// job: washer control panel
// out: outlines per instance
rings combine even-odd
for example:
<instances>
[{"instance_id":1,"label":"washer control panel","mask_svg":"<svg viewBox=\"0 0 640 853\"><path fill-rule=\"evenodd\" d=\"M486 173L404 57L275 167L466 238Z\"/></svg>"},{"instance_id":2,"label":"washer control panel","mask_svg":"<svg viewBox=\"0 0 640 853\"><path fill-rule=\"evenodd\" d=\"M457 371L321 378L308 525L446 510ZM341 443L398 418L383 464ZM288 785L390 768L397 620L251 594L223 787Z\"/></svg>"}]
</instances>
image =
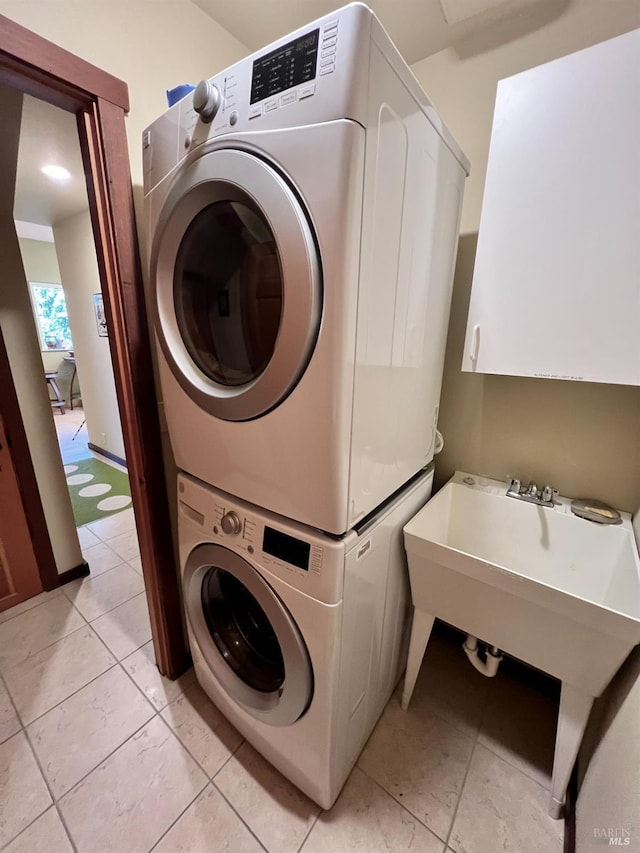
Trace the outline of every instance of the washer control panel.
<instances>
[{"instance_id":1,"label":"washer control panel","mask_svg":"<svg viewBox=\"0 0 640 853\"><path fill-rule=\"evenodd\" d=\"M323 559L323 549L316 544L288 533L274 525L266 524L216 502L214 510L215 521L212 532L221 538L232 537L239 537L238 546L251 554L258 554L262 563L267 566L275 566L304 573L321 574Z\"/></svg>"},{"instance_id":2,"label":"washer control panel","mask_svg":"<svg viewBox=\"0 0 640 853\"><path fill-rule=\"evenodd\" d=\"M199 544L210 543L219 545L242 556L257 570L278 579L318 601L333 605L342 600L343 592L346 550L354 534L349 534L343 539L337 540L309 527L293 522L207 486L190 475L181 472L178 476L178 533L182 560Z\"/></svg>"},{"instance_id":3,"label":"washer control panel","mask_svg":"<svg viewBox=\"0 0 640 853\"><path fill-rule=\"evenodd\" d=\"M232 535L235 535L239 533L242 527L242 523L236 512L229 511L222 516L220 524L224 533Z\"/></svg>"},{"instance_id":4,"label":"washer control panel","mask_svg":"<svg viewBox=\"0 0 640 853\"><path fill-rule=\"evenodd\" d=\"M211 122L219 110L221 103L221 96L217 87L208 80L202 80L196 88L193 94L193 108L199 115L202 121L206 123Z\"/></svg>"}]
</instances>

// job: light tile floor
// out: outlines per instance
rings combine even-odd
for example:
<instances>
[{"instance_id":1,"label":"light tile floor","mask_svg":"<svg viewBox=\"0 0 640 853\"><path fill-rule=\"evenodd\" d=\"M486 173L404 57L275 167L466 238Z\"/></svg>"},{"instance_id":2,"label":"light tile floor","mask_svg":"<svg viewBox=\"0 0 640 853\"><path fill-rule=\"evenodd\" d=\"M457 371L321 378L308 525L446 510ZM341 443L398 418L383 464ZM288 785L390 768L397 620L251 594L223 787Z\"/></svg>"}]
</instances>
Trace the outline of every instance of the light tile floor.
<instances>
[{"instance_id":1,"label":"light tile floor","mask_svg":"<svg viewBox=\"0 0 640 853\"><path fill-rule=\"evenodd\" d=\"M76 406L73 410L67 409L64 415L54 411L53 418L63 463L70 463L93 456L119 470L126 472L126 468L120 464L90 450L88 446L88 436L84 410Z\"/></svg>"},{"instance_id":2,"label":"light tile floor","mask_svg":"<svg viewBox=\"0 0 640 853\"><path fill-rule=\"evenodd\" d=\"M76 407L72 410L67 409L64 415L54 411L53 418L62 457L66 464L92 455L88 447L88 438L84 409Z\"/></svg>"},{"instance_id":3,"label":"light tile floor","mask_svg":"<svg viewBox=\"0 0 640 853\"><path fill-rule=\"evenodd\" d=\"M474 672L459 649L440 637L432 637L409 711L402 713L397 692L389 703L335 806L325 813L267 764L210 703L190 672L174 683L161 678L155 667L139 559L125 562L111 546L133 531L133 514L128 510L81 529L87 555L93 553L98 573L27 602L0 615L0 848L11 853L129 852L146 851L317 853L414 851L418 853L562 853L563 825L546 817L557 706L556 699L504 671L491 681Z\"/></svg>"},{"instance_id":4,"label":"light tile floor","mask_svg":"<svg viewBox=\"0 0 640 853\"><path fill-rule=\"evenodd\" d=\"M334 807L325 813L274 770L231 726L199 688L191 671L174 683L160 677L155 665L132 511L127 510L79 529L79 538L93 575L36 597L0 615L0 848L11 853L146 853L222 853L345 853L352 850L362 853L497 853L562 853L563 825L546 816L558 699L503 670L491 681L473 671L460 649L436 635L431 639L409 711L401 712L398 691L391 699ZM69 440L74 428L70 418L65 422Z\"/></svg>"}]
</instances>

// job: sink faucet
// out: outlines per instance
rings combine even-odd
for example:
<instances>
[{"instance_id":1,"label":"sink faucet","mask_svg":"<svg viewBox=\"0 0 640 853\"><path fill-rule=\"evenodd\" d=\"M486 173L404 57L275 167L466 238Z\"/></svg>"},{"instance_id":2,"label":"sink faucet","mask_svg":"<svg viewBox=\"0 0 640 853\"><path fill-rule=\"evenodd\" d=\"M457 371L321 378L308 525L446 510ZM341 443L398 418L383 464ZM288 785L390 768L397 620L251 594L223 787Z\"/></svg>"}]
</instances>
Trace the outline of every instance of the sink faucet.
<instances>
[{"instance_id":1,"label":"sink faucet","mask_svg":"<svg viewBox=\"0 0 640 853\"><path fill-rule=\"evenodd\" d=\"M530 482L528 486L523 487L520 480L515 478L510 478L508 481L507 496L542 506L554 507L553 497L558 494L558 491L547 485L541 490L534 482Z\"/></svg>"}]
</instances>

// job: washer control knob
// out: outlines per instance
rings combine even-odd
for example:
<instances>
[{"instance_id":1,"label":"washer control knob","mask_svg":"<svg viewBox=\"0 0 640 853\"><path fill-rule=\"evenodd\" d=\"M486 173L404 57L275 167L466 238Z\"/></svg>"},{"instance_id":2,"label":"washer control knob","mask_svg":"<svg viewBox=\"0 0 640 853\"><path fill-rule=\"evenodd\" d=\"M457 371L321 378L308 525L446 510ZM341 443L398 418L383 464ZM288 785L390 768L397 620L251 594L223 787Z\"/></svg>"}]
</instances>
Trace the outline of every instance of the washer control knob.
<instances>
[{"instance_id":1,"label":"washer control knob","mask_svg":"<svg viewBox=\"0 0 640 853\"><path fill-rule=\"evenodd\" d=\"M205 123L210 123L213 119L221 106L221 97L218 88L208 80L202 80L197 86L193 95L193 108L200 116L201 120Z\"/></svg>"},{"instance_id":2,"label":"washer control knob","mask_svg":"<svg viewBox=\"0 0 640 853\"><path fill-rule=\"evenodd\" d=\"M232 511L225 514L221 520L221 526L224 533L232 535L238 534L241 529L241 520L235 512Z\"/></svg>"}]
</instances>

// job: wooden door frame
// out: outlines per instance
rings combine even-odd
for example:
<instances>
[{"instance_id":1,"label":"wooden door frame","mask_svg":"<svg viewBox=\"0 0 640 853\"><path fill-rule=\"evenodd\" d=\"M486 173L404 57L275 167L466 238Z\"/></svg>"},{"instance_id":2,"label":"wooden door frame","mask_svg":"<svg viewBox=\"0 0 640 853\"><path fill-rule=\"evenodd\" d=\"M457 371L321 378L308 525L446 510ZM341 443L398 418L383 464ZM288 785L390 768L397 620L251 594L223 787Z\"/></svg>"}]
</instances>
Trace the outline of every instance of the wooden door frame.
<instances>
[{"instance_id":1,"label":"wooden door frame","mask_svg":"<svg viewBox=\"0 0 640 853\"><path fill-rule=\"evenodd\" d=\"M137 238L124 115L129 111L127 84L0 15L0 82L74 113L77 118L106 317L109 329L109 341L150 616L156 660L161 673L173 679L184 671L188 658L183 629L178 577L175 565L150 343ZM6 406L3 389L2 413L13 443L24 430L19 411ZM31 495L28 509L40 531L45 520L41 504ZM28 465L23 458L18 474L21 484L29 481ZM39 541L43 569L47 561L46 546Z\"/></svg>"}]
</instances>

